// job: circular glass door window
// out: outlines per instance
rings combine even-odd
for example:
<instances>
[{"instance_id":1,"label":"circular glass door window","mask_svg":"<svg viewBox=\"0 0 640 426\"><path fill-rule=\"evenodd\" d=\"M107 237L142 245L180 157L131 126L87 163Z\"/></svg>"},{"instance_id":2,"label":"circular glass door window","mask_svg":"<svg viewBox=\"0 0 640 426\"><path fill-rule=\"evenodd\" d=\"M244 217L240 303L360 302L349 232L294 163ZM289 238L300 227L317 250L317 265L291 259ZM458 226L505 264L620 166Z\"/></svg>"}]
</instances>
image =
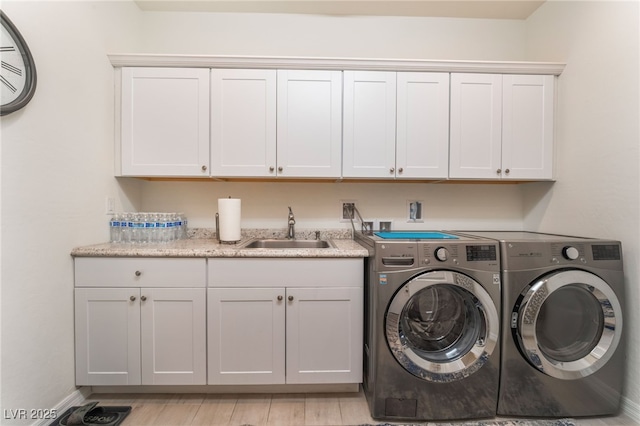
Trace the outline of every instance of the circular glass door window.
<instances>
[{"instance_id":1,"label":"circular glass door window","mask_svg":"<svg viewBox=\"0 0 640 426\"><path fill-rule=\"evenodd\" d=\"M408 371L418 377L435 382L446 382L460 380L478 370L488 360L488 356L493 352L498 338L498 316L496 307L489 295L480 284L466 275L449 271L431 271L413 279L400 288L392 300L386 315L386 334L388 345L397 361Z\"/></svg>"},{"instance_id":2,"label":"circular glass door window","mask_svg":"<svg viewBox=\"0 0 640 426\"><path fill-rule=\"evenodd\" d=\"M586 271L568 270L554 273L543 277L531 284L514 310L513 315L517 317L516 340L527 360L540 371L550 376L562 379L579 379L594 373L610 359L618 345L622 330L622 315L621 306L617 297L609 285L599 277Z\"/></svg>"}]
</instances>

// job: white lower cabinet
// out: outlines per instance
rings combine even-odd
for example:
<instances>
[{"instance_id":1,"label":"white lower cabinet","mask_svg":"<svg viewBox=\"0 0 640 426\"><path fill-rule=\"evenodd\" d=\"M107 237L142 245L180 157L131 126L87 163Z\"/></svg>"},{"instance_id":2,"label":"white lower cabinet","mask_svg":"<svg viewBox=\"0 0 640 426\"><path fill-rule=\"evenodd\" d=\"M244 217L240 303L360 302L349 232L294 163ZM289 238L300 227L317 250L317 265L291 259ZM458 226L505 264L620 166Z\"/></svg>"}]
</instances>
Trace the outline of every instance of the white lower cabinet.
<instances>
[{"instance_id":1,"label":"white lower cabinet","mask_svg":"<svg viewBox=\"0 0 640 426\"><path fill-rule=\"evenodd\" d=\"M287 296L286 325L286 382L290 384L315 383L360 383L362 378L362 365L363 289L355 287L326 287L324 288L288 288L286 292Z\"/></svg>"},{"instance_id":2,"label":"white lower cabinet","mask_svg":"<svg viewBox=\"0 0 640 426\"><path fill-rule=\"evenodd\" d=\"M209 259L209 283L208 296L208 384L299 384L360 383L362 378L363 310L363 259ZM273 286L280 281L280 287Z\"/></svg>"},{"instance_id":3,"label":"white lower cabinet","mask_svg":"<svg viewBox=\"0 0 640 426\"><path fill-rule=\"evenodd\" d=\"M75 318L76 364L76 385L189 385L206 384L206 294L205 259L172 260L140 259L76 258ZM182 268L190 268L190 278L174 283L171 276L178 275ZM156 280L158 286L172 285L176 287L149 287L147 276L165 275L165 279ZM197 275L200 288L179 287L180 285L194 284ZM127 284L136 283L140 287L120 287ZM132 266L130 275L124 272Z\"/></svg>"}]
</instances>

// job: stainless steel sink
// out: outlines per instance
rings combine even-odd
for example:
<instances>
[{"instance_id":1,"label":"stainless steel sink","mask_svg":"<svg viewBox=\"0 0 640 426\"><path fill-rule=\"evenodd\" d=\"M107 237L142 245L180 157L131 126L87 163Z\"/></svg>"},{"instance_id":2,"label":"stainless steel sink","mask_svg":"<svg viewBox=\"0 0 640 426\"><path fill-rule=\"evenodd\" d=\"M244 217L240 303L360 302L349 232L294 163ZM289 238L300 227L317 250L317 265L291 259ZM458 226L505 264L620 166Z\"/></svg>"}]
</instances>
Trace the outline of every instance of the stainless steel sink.
<instances>
[{"instance_id":1,"label":"stainless steel sink","mask_svg":"<svg viewBox=\"0 0 640 426\"><path fill-rule=\"evenodd\" d=\"M308 240L286 239L256 239L258 240L253 240L245 244L242 248L252 248L275 249L314 249L331 248L333 247L329 241L323 240Z\"/></svg>"}]
</instances>

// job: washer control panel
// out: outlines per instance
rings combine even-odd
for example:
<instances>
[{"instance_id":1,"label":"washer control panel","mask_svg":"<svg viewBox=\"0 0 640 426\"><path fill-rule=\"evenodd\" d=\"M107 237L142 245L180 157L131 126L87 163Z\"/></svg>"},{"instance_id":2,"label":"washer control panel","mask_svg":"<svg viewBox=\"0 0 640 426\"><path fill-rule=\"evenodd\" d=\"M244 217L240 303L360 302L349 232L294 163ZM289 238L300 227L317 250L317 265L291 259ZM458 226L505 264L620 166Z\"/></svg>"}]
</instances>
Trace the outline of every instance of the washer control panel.
<instances>
[{"instance_id":1,"label":"washer control panel","mask_svg":"<svg viewBox=\"0 0 640 426\"><path fill-rule=\"evenodd\" d=\"M479 262L484 262L483 268L488 266L490 268L499 267L499 252L497 243L453 243L431 242L421 242L418 246L419 266L431 266L435 267L448 265L459 266L465 265L469 266L473 264L477 266Z\"/></svg>"}]
</instances>

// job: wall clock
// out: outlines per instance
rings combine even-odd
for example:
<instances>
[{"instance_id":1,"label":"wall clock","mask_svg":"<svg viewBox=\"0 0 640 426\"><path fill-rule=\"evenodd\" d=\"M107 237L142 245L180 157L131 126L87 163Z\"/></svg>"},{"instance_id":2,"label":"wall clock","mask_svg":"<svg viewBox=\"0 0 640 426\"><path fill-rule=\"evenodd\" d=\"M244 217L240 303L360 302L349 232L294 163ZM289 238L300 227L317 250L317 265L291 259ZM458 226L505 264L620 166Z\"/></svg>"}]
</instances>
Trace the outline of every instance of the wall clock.
<instances>
[{"instance_id":1,"label":"wall clock","mask_svg":"<svg viewBox=\"0 0 640 426\"><path fill-rule=\"evenodd\" d=\"M34 60L26 43L17 29L5 14L0 9L0 19L1 23L0 34L0 58L1 62L0 75L0 116L13 112L25 106L32 99L36 86L36 70Z\"/></svg>"}]
</instances>

